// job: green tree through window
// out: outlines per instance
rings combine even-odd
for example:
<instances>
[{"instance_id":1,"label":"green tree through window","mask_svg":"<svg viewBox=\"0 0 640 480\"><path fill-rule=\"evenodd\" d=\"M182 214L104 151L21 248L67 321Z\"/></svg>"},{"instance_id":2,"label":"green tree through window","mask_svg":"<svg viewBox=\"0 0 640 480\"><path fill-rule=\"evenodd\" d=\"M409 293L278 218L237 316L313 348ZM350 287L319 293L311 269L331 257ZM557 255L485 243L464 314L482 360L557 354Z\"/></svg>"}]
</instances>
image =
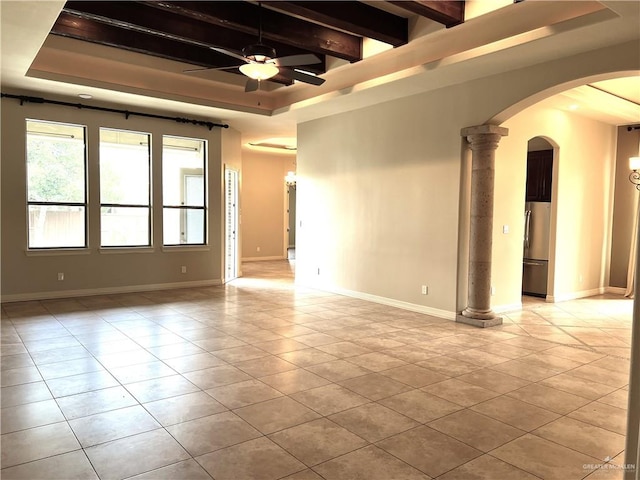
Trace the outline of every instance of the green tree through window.
<instances>
[{"instance_id":1,"label":"green tree through window","mask_svg":"<svg viewBox=\"0 0 640 480\"><path fill-rule=\"evenodd\" d=\"M47 138L39 136L30 136L27 149L28 167L29 201L66 202L70 201L83 202L85 185L84 176L84 145L77 142L62 141L55 138Z\"/></svg>"},{"instance_id":2,"label":"green tree through window","mask_svg":"<svg viewBox=\"0 0 640 480\"><path fill-rule=\"evenodd\" d=\"M27 120L27 187L29 235L28 244L30 248L86 247L86 176L85 129L81 126L62 124L32 120Z\"/></svg>"}]
</instances>

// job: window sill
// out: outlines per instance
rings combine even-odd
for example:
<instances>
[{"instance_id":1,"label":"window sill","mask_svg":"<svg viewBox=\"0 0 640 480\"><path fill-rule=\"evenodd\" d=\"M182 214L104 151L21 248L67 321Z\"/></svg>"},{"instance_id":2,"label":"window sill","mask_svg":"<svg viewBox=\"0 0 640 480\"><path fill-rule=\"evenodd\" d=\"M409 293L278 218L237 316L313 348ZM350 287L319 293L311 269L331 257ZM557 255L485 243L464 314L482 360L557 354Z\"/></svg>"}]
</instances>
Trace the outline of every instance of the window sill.
<instances>
[{"instance_id":1,"label":"window sill","mask_svg":"<svg viewBox=\"0 0 640 480\"><path fill-rule=\"evenodd\" d=\"M185 252L187 251L192 252L199 252L210 251L210 246L206 245L190 245L184 244L186 245L179 245L163 246L162 251L166 253Z\"/></svg>"},{"instance_id":2,"label":"window sill","mask_svg":"<svg viewBox=\"0 0 640 480\"><path fill-rule=\"evenodd\" d=\"M102 247L98 249L100 254L148 254L155 253L155 247Z\"/></svg>"},{"instance_id":3,"label":"window sill","mask_svg":"<svg viewBox=\"0 0 640 480\"><path fill-rule=\"evenodd\" d=\"M87 255L91 253L91 250L88 248L53 248L49 249L29 249L25 250L25 256L64 256L83 255Z\"/></svg>"}]
</instances>

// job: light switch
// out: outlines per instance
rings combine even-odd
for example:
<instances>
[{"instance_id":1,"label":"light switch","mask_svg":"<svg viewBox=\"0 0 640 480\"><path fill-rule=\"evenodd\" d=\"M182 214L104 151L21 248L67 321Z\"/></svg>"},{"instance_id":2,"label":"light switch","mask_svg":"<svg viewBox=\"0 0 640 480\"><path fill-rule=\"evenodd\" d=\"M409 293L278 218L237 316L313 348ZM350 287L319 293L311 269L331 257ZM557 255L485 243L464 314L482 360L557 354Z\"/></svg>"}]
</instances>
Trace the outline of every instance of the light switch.
<instances>
[{"instance_id":1,"label":"light switch","mask_svg":"<svg viewBox=\"0 0 640 480\"><path fill-rule=\"evenodd\" d=\"M503 234L508 234L509 232L509 225L503 225Z\"/></svg>"}]
</instances>

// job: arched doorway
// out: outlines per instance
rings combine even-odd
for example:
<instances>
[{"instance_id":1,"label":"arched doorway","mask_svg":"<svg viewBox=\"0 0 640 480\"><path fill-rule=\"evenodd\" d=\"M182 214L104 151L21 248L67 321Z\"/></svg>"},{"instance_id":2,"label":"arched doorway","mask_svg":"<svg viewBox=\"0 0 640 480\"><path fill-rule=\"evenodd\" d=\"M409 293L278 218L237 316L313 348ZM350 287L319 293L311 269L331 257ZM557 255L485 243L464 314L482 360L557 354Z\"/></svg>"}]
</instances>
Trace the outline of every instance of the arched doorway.
<instances>
[{"instance_id":1,"label":"arched doorway","mask_svg":"<svg viewBox=\"0 0 640 480\"><path fill-rule=\"evenodd\" d=\"M555 224L551 221L555 214L555 205L553 191L555 184L553 178L555 159L558 149L544 137L538 136L530 139L527 143L525 201L524 214L525 218L523 252L522 294L546 299L549 292L553 290L553 266L555 262L551 247L553 238L551 231L555 231Z\"/></svg>"}]
</instances>

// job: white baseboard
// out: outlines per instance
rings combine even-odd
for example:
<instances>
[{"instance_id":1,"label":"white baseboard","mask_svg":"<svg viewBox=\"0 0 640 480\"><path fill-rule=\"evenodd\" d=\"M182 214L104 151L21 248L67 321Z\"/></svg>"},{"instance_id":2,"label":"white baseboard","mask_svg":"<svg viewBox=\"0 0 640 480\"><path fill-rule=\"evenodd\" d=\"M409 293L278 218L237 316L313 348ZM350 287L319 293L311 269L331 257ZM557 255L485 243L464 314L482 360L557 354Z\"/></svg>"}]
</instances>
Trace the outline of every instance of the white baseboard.
<instances>
[{"instance_id":1,"label":"white baseboard","mask_svg":"<svg viewBox=\"0 0 640 480\"><path fill-rule=\"evenodd\" d=\"M326 291L337 294L390 306L419 313L427 314L436 317L455 321L456 316L456 312L443 310L393 299L366 293L341 288L333 286L308 284L307 287Z\"/></svg>"},{"instance_id":2,"label":"white baseboard","mask_svg":"<svg viewBox=\"0 0 640 480\"><path fill-rule=\"evenodd\" d=\"M222 279L209 280L178 282L155 284L135 285L86 289L39 292L2 295L0 302L4 303L24 301L42 300L64 298L115 294L177 289L193 287L218 286L223 284Z\"/></svg>"},{"instance_id":3,"label":"white baseboard","mask_svg":"<svg viewBox=\"0 0 640 480\"><path fill-rule=\"evenodd\" d=\"M266 261L280 260L284 260L288 259L284 256L266 256L264 257L250 257L242 258L241 261L244 262L251 262Z\"/></svg>"},{"instance_id":4,"label":"white baseboard","mask_svg":"<svg viewBox=\"0 0 640 480\"><path fill-rule=\"evenodd\" d=\"M605 286L593 289L573 292L563 293L555 296L547 295L546 302L553 303L583 298L604 294L606 290Z\"/></svg>"},{"instance_id":5,"label":"white baseboard","mask_svg":"<svg viewBox=\"0 0 640 480\"><path fill-rule=\"evenodd\" d=\"M626 292L626 288L624 287L614 287L608 286L610 287L606 287L605 292L608 293L613 294L622 295L624 296Z\"/></svg>"}]
</instances>

